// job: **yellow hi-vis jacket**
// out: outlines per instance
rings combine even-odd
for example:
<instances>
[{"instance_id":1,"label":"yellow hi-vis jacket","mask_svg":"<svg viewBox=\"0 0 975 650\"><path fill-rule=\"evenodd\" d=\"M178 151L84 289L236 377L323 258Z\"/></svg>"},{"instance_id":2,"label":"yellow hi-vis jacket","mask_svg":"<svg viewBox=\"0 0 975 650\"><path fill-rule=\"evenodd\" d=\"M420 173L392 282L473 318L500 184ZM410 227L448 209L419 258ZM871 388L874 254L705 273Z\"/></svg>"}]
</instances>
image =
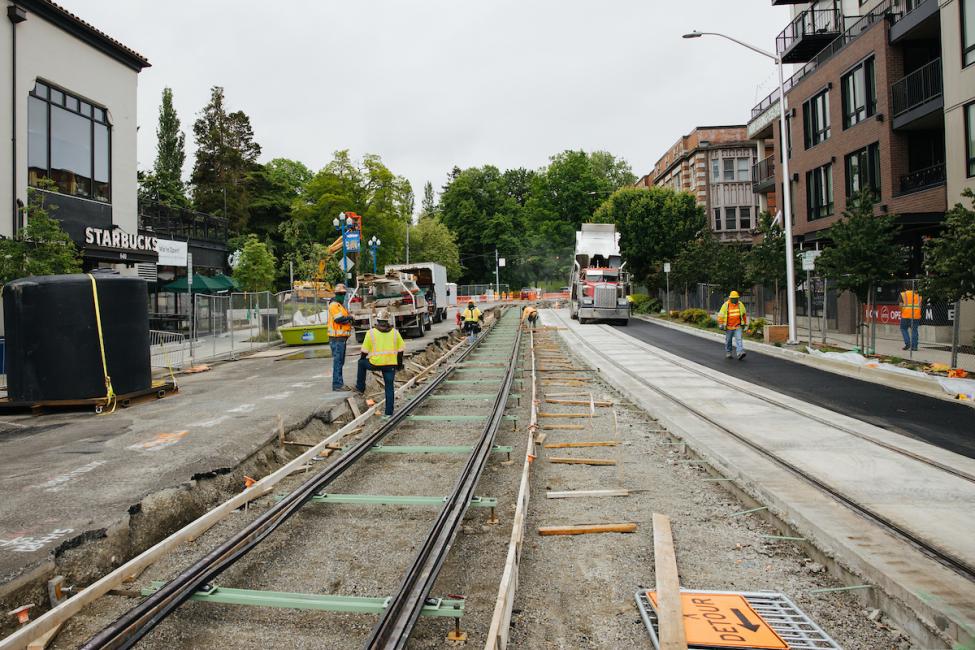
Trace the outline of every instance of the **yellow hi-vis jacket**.
<instances>
[{"instance_id":1,"label":"yellow hi-vis jacket","mask_svg":"<svg viewBox=\"0 0 975 650\"><path fill-rule=\"evenodd\" d=\"M922 317L922 311L921 306L922 300L922 296L918 293L912 290L907 290L900 293L901 303L901 318L907 320L920 320Z\"/></svg>"},{"instance_id":2,"label":"yellow hi-vis jacket","mask_svg":"<svg viewBox=\"0 0 975 650\"><path fill-rule=\"evenodd\" d=\"M736 305L727 300L722 306L719 312L718 319L718 324L732 330L747 325L747 316L744 304L740 302Z\"/></svg>"},{"instance_id":3,"label":"yellow hi-vis jacket","mask_svg":"<svg viewBox=\"0 0 975 650\"><path fill-rule=\"evenodd\" d=\"M482 317L482 313L476 306L472 309L468 308L463 311L462 315L462 319L466 322L477 322Z\"/></svg>"},{"instance_id":4,"label":"yellow hi-vis jacket","mask_svg":"<svg viewBox=\"0 0 975 650\"><path fill-rule=\"evenodd\" d=\"M350 337L352 330L352 326L351 322L345 323L337 323L334 319L338 317L347 317L350 315L347 309L339 302L334 300L329 304L328 311L328 331L329 337Z\"/></svg>"},{"instance_id":5,"label":"yellow hi-vis jacket","mask_svg":"<svg viewBox=\"0 0 975 650\"><path fill-rule=\"evenodd\" d=\"M397 366L398 353L405 351L405 343L400 333L394 328L387 332L383 332L375 328L371 328L366 335L361 349L361 353L367 353L369 361L374 366Z\"/></svg>"}]
</instances>

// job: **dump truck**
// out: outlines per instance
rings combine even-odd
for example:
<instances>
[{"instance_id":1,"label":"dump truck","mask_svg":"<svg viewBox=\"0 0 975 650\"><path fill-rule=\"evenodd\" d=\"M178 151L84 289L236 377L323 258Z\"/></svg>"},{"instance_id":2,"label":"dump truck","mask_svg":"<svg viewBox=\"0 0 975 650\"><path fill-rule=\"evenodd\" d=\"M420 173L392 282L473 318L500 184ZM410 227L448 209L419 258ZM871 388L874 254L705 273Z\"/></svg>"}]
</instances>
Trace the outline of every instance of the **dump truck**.
<instances>
[{"instance_id":1,"label":"dump truck","mask_svg":"<svg viewBox=\"0 0 975 650\"><path fill-rule=\"evenodd\" d=\"M448 299L447 274L445 267L437 263L427 262L418 262L407 264L386 265L384 271L388 273L395 271L411 274L414 278L416 283L423 292L427 302L428 313L435 324L447 319Z\"/></svg>"},{"instance_id":2,"label":"dump truck","mask_svg":"<svg viewBox=\"0 0 975 650\"><path fill-rule=\"evenodd\" d=\"M395 271L391 271L383 275L366 274L358 276L358 282L349 300L348 308L354 323L355 335L358 342L362 342L368 329L375 324L375 319L378 311L386 309L395 320L395 327L405 336L422 337L431 327L431 318L428 312L424 293L416 283L412 275Z\"/></svg>"},{"instance_id":3,"label":"dump truck","mask_svg":"<svg viewBox=\"0 0 975 650\"><path fill-rule=\"evenodd\" d=\"M620 234L616 230L614 224L595 224L585 223L576 234L575 256L570 281L570 316L584 324L598 319L609 320L626 326L630 315L630 304L627 297L631 290L629 278L620 254L619 241Z\"/></svg>"}]
</instances>

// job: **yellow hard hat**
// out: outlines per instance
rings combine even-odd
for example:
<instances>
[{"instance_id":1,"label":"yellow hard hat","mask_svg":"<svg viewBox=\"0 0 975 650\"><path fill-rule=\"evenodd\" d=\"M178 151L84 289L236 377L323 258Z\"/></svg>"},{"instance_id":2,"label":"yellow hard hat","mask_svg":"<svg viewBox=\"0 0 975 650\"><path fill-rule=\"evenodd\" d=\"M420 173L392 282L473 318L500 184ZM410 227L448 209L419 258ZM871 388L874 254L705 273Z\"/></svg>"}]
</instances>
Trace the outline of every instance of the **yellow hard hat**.
<instances>
[{"instance_id":1,"label":"yellow hard hat","mask_svg":"<svg viewBox=\"0 0 975 650\"><path fill-rule=\"evenodd\" d=\"M740 296L738 292L736 291L731 291L730 295L728 296L731 298L740 298Z\"/></svg>"}]
</instances>

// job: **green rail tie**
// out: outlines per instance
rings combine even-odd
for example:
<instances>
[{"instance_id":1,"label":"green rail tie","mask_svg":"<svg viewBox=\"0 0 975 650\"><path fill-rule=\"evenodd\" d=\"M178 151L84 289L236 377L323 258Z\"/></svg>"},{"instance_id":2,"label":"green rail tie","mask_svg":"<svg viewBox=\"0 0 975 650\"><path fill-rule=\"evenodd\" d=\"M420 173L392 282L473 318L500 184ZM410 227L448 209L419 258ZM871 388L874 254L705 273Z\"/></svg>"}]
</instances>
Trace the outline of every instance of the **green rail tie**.
<instances>
[{"instance_id":1,"label":"green rail tie","mask_svg":"<svg viewBox=\"0 0 975 650\"><path fill-rule=\"evenodd\" d=\"M344 613L373 614L381 614L387 606L389 598L383 598L279 592L229 588L213 586L206 590L197 591L189 598L192 600L223 604L326 611ZM465 613L465 600L437 598L428 600L421 610L421 616L459 618ZM142 596L150 596L163 586L166 582L154 581L151 587L141 589Z\"/></svg>"}]
</instances>

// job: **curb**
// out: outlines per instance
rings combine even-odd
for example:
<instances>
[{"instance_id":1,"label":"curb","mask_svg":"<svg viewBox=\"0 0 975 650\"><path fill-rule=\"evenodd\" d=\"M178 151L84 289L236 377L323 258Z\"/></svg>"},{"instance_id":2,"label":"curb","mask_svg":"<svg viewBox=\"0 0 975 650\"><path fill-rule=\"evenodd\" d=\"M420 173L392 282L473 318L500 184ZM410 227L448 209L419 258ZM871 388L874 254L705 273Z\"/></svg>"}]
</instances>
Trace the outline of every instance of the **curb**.
<instances>
[{"instance_id":1,"label":"curb","mask_svg":"<svg viewBox=\"0 0 975 650\"><path fill-rule=\"evenodd\" d=\"M956 399L945 392L934 379L912 377L877 368L867 368L828 359L816 358L808 354L755 341L748 341L749 351L794 362L827 372L882 385L975 408L975 403L969 401ZM633 315L634 318L710 340L724 343L723 335L645 315Z\"/></svg>"}]
</instances>

